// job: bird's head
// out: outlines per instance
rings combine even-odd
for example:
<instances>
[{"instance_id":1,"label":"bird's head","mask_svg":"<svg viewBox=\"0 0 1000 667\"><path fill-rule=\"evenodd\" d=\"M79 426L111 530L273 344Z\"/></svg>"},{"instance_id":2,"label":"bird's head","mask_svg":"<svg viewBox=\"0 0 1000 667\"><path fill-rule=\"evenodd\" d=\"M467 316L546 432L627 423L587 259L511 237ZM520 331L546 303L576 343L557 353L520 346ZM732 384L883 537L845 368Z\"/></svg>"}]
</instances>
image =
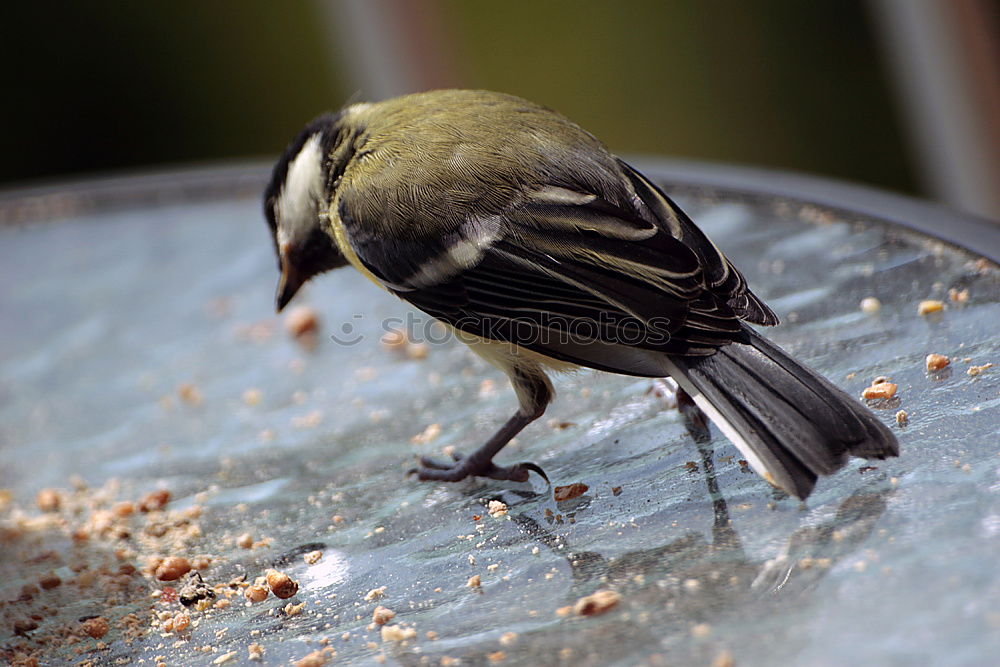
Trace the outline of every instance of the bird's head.
<instances>
[{"instance_id":1,"label":"bird's head","mask_svg":"<svg viewBox=\"0 0 1000 667\"><path fill-rule=\"evenodd\" d=\"M321 219L330 198L331 171L334 167L332 154L340 133L339 114L326 114L312 121L288 147L273 169L271 180L264 194L264 212L272 233L281 274L276 296L276 308L280 312L294 296L304 283L317 274L345 265L347 261L337 247L328 227L324 226Z\"/></svg>"}]
</instances>

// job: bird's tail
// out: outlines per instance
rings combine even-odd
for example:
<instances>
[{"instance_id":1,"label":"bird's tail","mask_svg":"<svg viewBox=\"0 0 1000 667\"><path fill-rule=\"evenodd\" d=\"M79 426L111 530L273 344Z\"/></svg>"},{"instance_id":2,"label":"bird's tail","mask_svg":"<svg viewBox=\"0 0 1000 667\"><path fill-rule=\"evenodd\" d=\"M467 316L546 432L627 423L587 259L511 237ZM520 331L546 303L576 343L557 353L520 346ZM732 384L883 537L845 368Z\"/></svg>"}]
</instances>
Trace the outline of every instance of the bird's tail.
<instances>
[{"instance_id":1,"label":"bird's tail","mask_svg":"<svg viewBox=\"0 0 1000 667\"><path fill-rule=\"evenodd\" d=\"M899 454L899 446L893 433L865 407L824 378L794 360L781 349L747 328L750 344L732 344L707 357L670 357L678 372L670 374L742 453L752 468L770 482L803 499L809 495L819 475L831 474L845 465L849 455L882 459Z\"/></svg>"}]
</instances>

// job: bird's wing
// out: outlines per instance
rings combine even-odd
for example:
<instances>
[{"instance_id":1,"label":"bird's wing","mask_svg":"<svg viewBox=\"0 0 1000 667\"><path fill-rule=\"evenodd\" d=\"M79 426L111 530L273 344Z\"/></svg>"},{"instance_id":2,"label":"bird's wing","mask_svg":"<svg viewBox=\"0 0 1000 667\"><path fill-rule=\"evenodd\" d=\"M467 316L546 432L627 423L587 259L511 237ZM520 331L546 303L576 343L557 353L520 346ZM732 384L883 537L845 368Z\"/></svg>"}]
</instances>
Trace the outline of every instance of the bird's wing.
<instances>
[{"instance_id":1,"label":"bird's wing","mask_svg":"<svg viewBox=\"0 0 1000 667\"><path fill-rule=\"evenodd\" d=\"M772 312L750 293L741 275L679 209L638 173L622 165L634 189L634 211L594 193L550 185L529 192L501 214L467 219L430 238L350 235L350 230L369 227L354 218L348 205L338 211L360 261L392 291L419 308L461 330L489 339L511 342L555 358L607 370L656 375L619 358L627 348L675 354L709 354L717 348L745 337L740 320L760 321L774 318Z\"/></svg>"}]
</instances>

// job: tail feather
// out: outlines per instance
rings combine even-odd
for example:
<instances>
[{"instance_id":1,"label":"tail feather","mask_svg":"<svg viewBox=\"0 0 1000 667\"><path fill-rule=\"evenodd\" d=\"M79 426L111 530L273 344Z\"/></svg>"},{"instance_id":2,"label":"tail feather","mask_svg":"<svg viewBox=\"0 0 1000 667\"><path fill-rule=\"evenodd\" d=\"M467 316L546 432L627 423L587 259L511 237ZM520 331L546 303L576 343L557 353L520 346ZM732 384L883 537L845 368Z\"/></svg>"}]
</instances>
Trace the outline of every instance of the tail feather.
<instances>
[{"instance_id":1,"label":"tail feather","mask_svg":"<svg viewBox=\"0 0 1000 667\"><path fill-rule=\"evenodd\" d=\"M801 498L809 495L819 475L828 475L843 467L850 455L868 458L884 458L898 455L898 444L892 432L866 408L824 378L797 362L780 349L748 328L748 344L732 344L707 357L670 357L677 371L670 373L740 450L754 469L772 483Z\"/></svg>"}]
</instances>

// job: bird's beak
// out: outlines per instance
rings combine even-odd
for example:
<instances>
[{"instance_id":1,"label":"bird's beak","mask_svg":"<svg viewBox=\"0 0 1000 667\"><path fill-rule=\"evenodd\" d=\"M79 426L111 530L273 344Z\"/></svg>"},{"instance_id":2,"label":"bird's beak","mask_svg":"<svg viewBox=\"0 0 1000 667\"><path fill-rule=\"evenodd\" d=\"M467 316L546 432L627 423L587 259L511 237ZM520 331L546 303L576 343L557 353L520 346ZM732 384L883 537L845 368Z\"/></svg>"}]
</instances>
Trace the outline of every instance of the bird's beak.
<instances>
[{"instance_id":1,"label":"bird's beak","mask_svg":"<svg viewBox=\"0 0 1000 667\"><path fill-rule=\"evenodd\" d=\"M276 308L277 312L281 312L285 306L289 303L304 283L305 281L289 260L288 246L284 246L280 249L281 269L281 274L276 295Z\"/></svg>"}]
</instances>

